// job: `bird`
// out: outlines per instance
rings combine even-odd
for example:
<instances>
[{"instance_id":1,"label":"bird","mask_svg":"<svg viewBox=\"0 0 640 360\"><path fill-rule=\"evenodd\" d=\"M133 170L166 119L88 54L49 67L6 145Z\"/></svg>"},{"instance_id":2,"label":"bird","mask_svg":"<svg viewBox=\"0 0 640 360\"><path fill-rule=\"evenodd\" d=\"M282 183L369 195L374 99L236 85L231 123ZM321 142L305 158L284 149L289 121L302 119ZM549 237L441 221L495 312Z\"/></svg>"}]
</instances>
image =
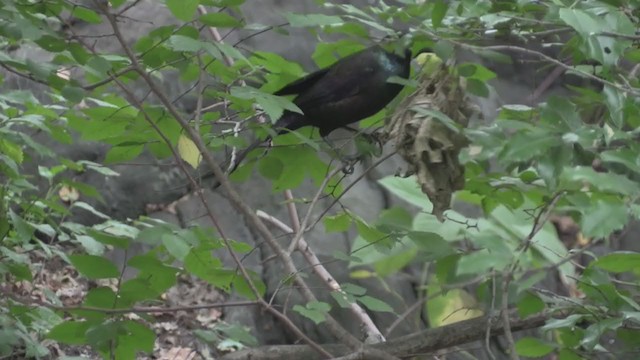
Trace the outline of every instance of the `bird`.
<instances>
[{"instance_id":1,"label":"bird","mask_svg":"<svg viewBox=\"0 0 640 360\"><path fill-rule=\"evenodd\" d=\"M286 110L273 126L276 136L308 126L318 128L320 136L325 139L333 131L369 117L379 112L399 94L403 88L402 84L387 81L392 77L409 78L412 57L410 49L397 47L392 50L387 50L382 45L376 44L338 60L328 67L318 70L288 84L273 94L279 96L295 95L293 102L303 113ZM234 172L247 154L261 145L273 139L270 135L265 138L256 140L238 154L228 173ZM211 175L207 174L203 179Z\"/></svg>"},{"instance_id":2,"label":"bird","mask_svg":"<svg viewBox=\"0 0 640 360\"><path fill-rule=\"evenodd\" d=\"M285 111L282 117L273 125L278 135L310 125L318 128L321 137L325 137L338 128L343 127L371 116L383 109L403 88L402 84L387 82L392 75L407 79L410 73L411 53L410 49L402 50L402 54L386 50L379 45L374 45L339 60L329 67L316 71L289 84L273 94L278 96L295 95L293 102L303 113Z\"/></svg>"}]
</instances>

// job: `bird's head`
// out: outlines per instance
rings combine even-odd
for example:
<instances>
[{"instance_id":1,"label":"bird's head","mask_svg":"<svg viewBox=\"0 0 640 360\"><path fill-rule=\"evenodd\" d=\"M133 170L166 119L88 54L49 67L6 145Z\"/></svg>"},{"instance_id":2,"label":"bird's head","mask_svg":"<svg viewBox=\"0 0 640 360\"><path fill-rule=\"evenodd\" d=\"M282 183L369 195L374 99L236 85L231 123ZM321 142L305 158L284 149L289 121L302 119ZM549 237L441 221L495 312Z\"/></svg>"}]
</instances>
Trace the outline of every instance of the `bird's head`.
<instances>
[{"instance_id":1,"label":"bird's head","mask_svg":"<svg viewBox=\"0 0 640 360\"><path fill-rule=\"evenodd\" d=\"M405 59L412 59L423 53L432 53L433 42L429 39L414 36L410 33L405 33L394 39L387 39L386 46L385 45L386 50L395 54L396 55Z\"/></svg>"}]
</instances>

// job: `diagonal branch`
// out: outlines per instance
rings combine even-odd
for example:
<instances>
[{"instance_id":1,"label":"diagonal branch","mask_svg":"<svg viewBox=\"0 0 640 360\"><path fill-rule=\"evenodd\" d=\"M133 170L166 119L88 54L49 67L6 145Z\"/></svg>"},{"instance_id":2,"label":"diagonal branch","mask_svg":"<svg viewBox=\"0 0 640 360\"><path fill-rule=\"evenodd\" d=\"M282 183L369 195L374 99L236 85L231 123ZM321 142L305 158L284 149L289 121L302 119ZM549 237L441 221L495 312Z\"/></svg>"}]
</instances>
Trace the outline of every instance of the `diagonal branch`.
<instances>
[{"instance_id":1,"label":"diagonal branch","mask_svg":"<svg viewBox=\"0 0 640 360\"><path fill-rule=\"evenodd\" d=\"M273 235L249 205L244 201L240 195L231 185L228 179L209 151L201 137L188 123L182 116L167 96L139 63L135 55L124 39L121 33L114 16L106 6L96 3L105 15L112 28L117 39L136 71L144 80L154 94L192 140L200 152L232 204L246 217L249 226L259 233L283 262L287 271L293 274L294 281L299 288L304 298L309 302L317 300L304 280L298 275L295 264L284 248L282 248ZM264 308L277 318L285 323L289 329L324 357L332 357L329 353L309 338L282 313L270 306L261 296L256 296ZM344 329L334 318L327 316L326 324L336 337L342 340L352 348L360 348L361 344L359 340ZM222 238L234 261L254 294L260 294L248 273L226 239Z\"/></svg>"},{"instance_id":2,"label":"diagonal branch","mask_svg":"<svg viewBox=\"0 0 640 360\"><path fill-rule=\"evenodd\" d=\"M444 349L466 344L483 339L486 327L490 328L492 334L497 335L503 334L505 330L502 316L496 315L494 316L485 316L459 322L441 327L421 331L385 342L371 345L372 349L378 349L397 357L408 358L431 353ZM297 359L314 360L319 358L309 347L300 345L282 345L280 346L264 346L240 351L223 356L219 360L239 360L243 359L262 360ZM542 327L550 318L566 318L571 313L563 312L554 314L545 312L525 318L521 318L517 315L517 311L513 310L508 313L508 321L513 332ZM343 345L325 345L326 349L337 356L345 356L354 352Z\"/></svg>"}]
</instances>

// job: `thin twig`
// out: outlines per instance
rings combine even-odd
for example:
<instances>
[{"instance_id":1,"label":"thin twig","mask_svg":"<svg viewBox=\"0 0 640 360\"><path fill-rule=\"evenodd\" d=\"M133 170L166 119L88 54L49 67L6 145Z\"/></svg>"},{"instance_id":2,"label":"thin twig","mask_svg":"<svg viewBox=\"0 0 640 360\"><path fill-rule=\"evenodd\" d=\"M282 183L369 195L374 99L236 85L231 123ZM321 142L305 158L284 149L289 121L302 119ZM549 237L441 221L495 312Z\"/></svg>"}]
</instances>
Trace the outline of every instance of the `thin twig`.
<instances>
[{"instance_id":1,"label":"thin twig","mask_svg":"<svg viewBox=\"0 0 640 360\"><path fill-rule=\"evenodd\" d=\"M361 180L365 177L367 173L397 153L394 151L380 158L366 169L352 182L347 186L339 196L334 199L330 205L325 208L325 209L308 228L306 231L313 229L317 224L328 212L335 204L339 202L342 197L346 193Z\"/></svg>"},{"instance_id":2,"label":"thin twig","mask_svg":"<svg viewBox=\"0 0 640 360\"><path fill-rule=\"evenodd\" d=\"M464 48L480 51L484 50L505 51L512 51L539 57L546 61L557 65L565 69L573 72L579 74L584 77L602 84L610 86L620 91L631 94L636 96L640 96L640 90L633 88L627 88L589 73L568 65L556 59L541 52L517 46L507 45L486 46L482 47L464 44L456 42L459 45Z\"/></svg>"},{"instance_id":3,"label":"thin twig","mask_svg":"<svg viewBox=\"0 0 640 360\"><path fill-rule=\"evenodd\" d=\"M301 224L298 224L297 228L294 227L295 231L295 235L288 249L289 253L291 253L298 248L298 242L302 237L305 231L307 231L306 227L309 221L311 214L324 190L329 182L335 175L341 171L341 170L338 166L330 171L328 175L324 178L321 184L308 207L307 211L303 220Z\"/></svg>"},{"instance_id":4,"label":"thin twig","mask_svg":"<svg viewBox=\"0 0 640 360\"><path fill-rule=\"evenodd\" d=\"M340 285L330 273L326 269L316 255L311 249L302 235L296 241L298 251L300 251L312 268L320 280L332 291L336 291L342 294L345 294ZM356 302L351 302L349 307L352 312L360 322L367 336L368 343L375 343L385 341L384 337L373 321L363 308ZM278 219L262 211L258 210L257 215L261 218L268 221L286 232L291 233L295 230L288 226Z\"/></svg>"},{"instance_id":5,"label":"thin twig","mask_svg":"<svg viewBox=\"0 0 640 360\"><path fill-rule=\"evenodd\" d=\"M564 194L564 192L557 192L552 198L549 203L545 204L535 217L531 231L523 241L517 254L512 262L510 267L503 272L502 296L501 298L502 306L501 315L503 319L505 334L510 351L510 357L514 360L519 359L515 347L515 343L509 321L509 312L508 308L509 304L509 286L514 277L515 271L519 263L521 255L528 250L531 245L533 239L544 226L547 222L556 204Z\"/></svg>"}]
</instances>

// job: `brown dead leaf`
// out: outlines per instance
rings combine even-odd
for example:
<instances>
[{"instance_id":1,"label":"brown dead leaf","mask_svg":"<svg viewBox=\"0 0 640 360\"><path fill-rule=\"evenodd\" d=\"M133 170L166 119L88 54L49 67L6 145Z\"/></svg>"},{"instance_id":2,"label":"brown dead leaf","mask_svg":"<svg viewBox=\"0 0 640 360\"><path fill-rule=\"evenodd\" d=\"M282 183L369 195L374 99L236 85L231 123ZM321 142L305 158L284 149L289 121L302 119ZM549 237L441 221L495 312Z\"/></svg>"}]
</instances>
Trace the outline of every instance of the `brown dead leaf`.
<instances>
[{"instance_id":1,"label":"brown dead leaf","mask_svg":"<svg viewBox=\"0 0 640 360\"><path fill-rule=\"evenodd\" d=\"M423 193L428 196L433 205L432 213L443 222L443 213L450 208L453 192L464 188L464 168L458 160L458 155L469 143L462 131L468 124L469 118L480 112L469 102L459 77L449 72L449 67L443 65L432 74L421 79L419 88L399 105L398 110L386 126L386 139L394 139L398 153L409 163L406 176L415 175Z\"/></svg>"},{"instance_id":2,"label":"brown dead leaf","mask_svg":"<svg viewBox=\"0 0 640 360\"><path fill-rule=\"evenodd\" d=\"M176 347L169 349L160 351L158 358L160 360L190 360L194 359L197 353L194 349L189 348L185 347Z\"/></svg>"}]
</instances>

